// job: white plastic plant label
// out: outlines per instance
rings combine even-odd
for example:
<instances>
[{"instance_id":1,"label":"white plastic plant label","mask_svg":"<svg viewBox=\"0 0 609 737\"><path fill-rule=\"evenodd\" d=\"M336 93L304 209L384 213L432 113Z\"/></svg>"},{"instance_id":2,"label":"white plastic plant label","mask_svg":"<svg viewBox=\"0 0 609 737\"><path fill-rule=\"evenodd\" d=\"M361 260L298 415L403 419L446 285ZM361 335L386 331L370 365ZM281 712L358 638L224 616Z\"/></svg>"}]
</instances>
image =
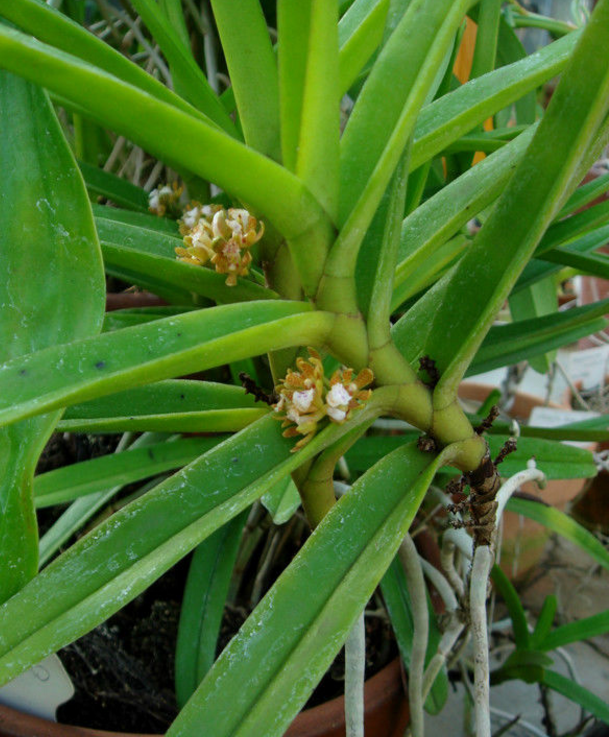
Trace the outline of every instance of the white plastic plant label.
<instances>
[{"instance_id":1,"label":"white plastic plant label","mask_svg":"<svg viewBox=\"0 0 609 737\"><path fill-rule=\"evenodd\" d=\"M565 425L579 422L600 416L600 413L588 411L572 410L565 410L558 408L541 406L533 408L530 417L529 424L536 427L551 428L560 427ZM578 447L589 448L592 444L589 442L563 441Z\"/></svg>"},{"instance_id":2,"label":"white plastic plant label","mask_svg":"<svg viewBox=\"0 0 609 737\"><path fill-rule=\"evenodd\" d=\"M74 687L58 656L53 653L44 660L20 675L11 682L0 688L0 703L22 712L50 720L56 721L56 709L71 698L75 691Z\"/></svg>"},{"instance_id":3,"label":"white plastic plant label","mask_svg":"<svg viewBox=\"0 0 609 737\"><path fill-rule=\"evenodd\" d=\"M602 388L605 384L606 377L609 375L609 345L605 345L580 351L576 351L570 354L569 363L569 374L570 378L577 387L583 390L591 390Z\"/></svg>"}]
</instances>

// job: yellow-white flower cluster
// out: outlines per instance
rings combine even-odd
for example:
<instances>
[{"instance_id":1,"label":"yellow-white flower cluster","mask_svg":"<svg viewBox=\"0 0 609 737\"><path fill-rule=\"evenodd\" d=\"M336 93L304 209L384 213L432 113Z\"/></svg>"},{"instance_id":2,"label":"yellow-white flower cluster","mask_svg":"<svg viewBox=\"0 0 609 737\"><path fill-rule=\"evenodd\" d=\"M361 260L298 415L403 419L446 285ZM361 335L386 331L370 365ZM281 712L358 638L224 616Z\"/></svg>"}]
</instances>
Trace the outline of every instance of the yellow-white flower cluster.
<instances>
[{"instance_id":1,"label":"yellow-white flower cluster","mask_svg":"<svg viewBox=\"0 0 609 737\"><path fill-rule=\"evenodd\" d=\"M203 265L210 262L218 273L227 274L226 285L235 287L238 277L247 275L252 259L250 247L262 237L265 227L245 209L232 208L226 209L219 205L202 205L194 201L185 211L179 223L184 245L175 249L177 258L183 262L198 265Z\"/></svg>"},{"instance_id":2,"label":"yellow-white flower cluster","mask_svg":"<svg viewBox=\"0 0 609 737\"><path fill-rule=\"evenodd\" d=\"M316 433L319 423L326 415L332 422L340 424L348 420L354 411L363 406L370 396L372 390L363 388L372 383L374 376L371 370L367 368L360 371L354 379L354 370L349 368L336 370L328 383L325 377L321 357L314 349L309 348L310 359L299 358L296 363L298 371L288 370L287 377L275 388L280 400L273 406L278 418L282 421L282 427L286 428L282 434L286 437L305 436L296 443L293 452L307 444Z\"/></svg>"}]
</instances>

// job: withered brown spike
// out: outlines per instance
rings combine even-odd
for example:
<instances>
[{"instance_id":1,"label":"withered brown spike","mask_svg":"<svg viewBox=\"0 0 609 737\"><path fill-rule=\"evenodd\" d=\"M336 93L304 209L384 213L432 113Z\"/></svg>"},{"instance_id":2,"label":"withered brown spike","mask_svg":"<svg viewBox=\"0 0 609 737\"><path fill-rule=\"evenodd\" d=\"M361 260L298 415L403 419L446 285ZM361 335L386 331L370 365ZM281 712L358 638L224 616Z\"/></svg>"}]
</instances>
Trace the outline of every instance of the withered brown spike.
<instances>
[{"instance_id":1,"label":"withered brown spike","mask_svg":"<svg viewBox=\"0 0 609 737\"><path fill-rule=\"evenodd\" d=\"M261 401L269 405L275 404L280 399L274 391L269 394L259 387L257 385L253 379L245 372L240 372L239 377L245 390L246 394L251 394L255 397L255 402Z\"/></svg>"},{"instance_id":2,"label":"withered brown spike","mask_svg":"<svg viewBox=\"0 0 609 737\"><path fill-rule=\"evenodd\" d=\"M496 466L500 464L506 457L517 449L517 442L515 438L510 438L503 446L494 462Z\"/></svg>"},{"instance_id":3,"label":"withered brown spike","mask_svg":"<svg viewBox=\"0 0 609 737\"><path fill-rule=\"evenodd\" d=\"M466 480L464 475L457 477L448 482L445 489L445 493L450 496L457 494L462 494L464 489L466 485Z\"/></svg>"},{"instance_id":4,"label":"withered brown spike","mask_svg":"<svg viewBox=\"0 0 609 737\"><path fill-rule=\"evenodd\" d=\"M482 423L475 428L475 432L480 435L491 428L494 421L496 420L500 413L499 407L497 405L493 405L490 410L488 415L482 422Z\"/></svg>"},{"instance_id":5,"label":"withered brown spike","mask_svg":"<svg viewBox=\"0 0 609 737\"><path fill-rule=\"evenodd\" d=\"M420 370L425 371L428 375L429 379L428 386L435 387L439 381L440 377L439 371L436 366L435 360L426 355L419 358L419 362Z\"/></svg>"}]
</instances>

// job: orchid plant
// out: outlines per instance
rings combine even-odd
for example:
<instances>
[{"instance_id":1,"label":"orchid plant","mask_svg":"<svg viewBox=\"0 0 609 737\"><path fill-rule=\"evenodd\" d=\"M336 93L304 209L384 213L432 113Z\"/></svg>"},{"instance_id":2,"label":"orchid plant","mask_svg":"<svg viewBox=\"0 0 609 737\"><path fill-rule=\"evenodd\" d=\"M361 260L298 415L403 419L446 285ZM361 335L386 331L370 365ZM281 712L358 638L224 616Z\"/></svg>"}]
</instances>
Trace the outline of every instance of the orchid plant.
<instances>
[{"instance_id":1,"label":"orchid plant","mask_svg":"<svg viewBox=\"0 0 609 737\"><path fill-rule=\"evenodd\" d=\"M547 366L551 350L604 327L605 302L558 312L555 275L564 267L607 277L607 258L593 252L607 240L607 204L579 212L607 186L607 178L577 187L609 139L609 0L601 0L583 27L551 21L499 0L211 0L212 18L177 0L130 0L150 36L139 39L160 62L168 85L87 29L78 2L0 1L0 118L2 284L0 398L2 465L0 493L0 683L4 683L106 620L194 549L202 580L228 581L246 511L260 500L271 512L302 507L313 533L212 666L223 597L217 592L212 613L185 598L185 624L178 644L180 713L167 735L216 737L283 734L327 669L381 580L405 661L414 638L399 628L410 584L390 571L430 487L458 474L469 492L459 544L493 552L502 468L523 469L532 454L544 474L594 475L591 453L560 445L561 471L555 470L556 444L534 428L500 469L496 455L509 437L508 427L466 414L457 397L464 376L528 359ZM33 478L38 455L55 428L69 432L124 432L119 453ZM175 185L164 182L149 193L98 165L107 130L140 147L176 172ZM167 306L105 315L105 273L161 295ZM174 470L56 556L58 549L126 483ZM425 686L412 677L413 734L421 735L424 692L441 708L446 663L435 658ZM466 20L478 26L470 78L460 82L453 74ZM358 477L337 502L335 468L348 453L368 458ZM529 56L514 28L545 24L557 40ZM72 502L58 525L38 541L35 508ZM409 423L398 439L369 430L388 416ZM561 79L545 112L537 106L536 90L559 74ZM598 425L553 433L562 439L602 438ZM577 697L596 716L607 719L607 707L588 692ZM476 596L484 603L488 570L474 563ZM545 663L538 676L552 689L569 690ZM511 324L494 324L507 299L513 311ZM518 500L522 514L540 515L535 503ZM606 552L586 537L598 560L608 567ZM206 382L175 378L207 371ZM228 562L221 571L209 568L218 557ZM481 706L479 734L487 734ZM86 5L108 12L101 0Z\"/></svg>"}]
</instances>

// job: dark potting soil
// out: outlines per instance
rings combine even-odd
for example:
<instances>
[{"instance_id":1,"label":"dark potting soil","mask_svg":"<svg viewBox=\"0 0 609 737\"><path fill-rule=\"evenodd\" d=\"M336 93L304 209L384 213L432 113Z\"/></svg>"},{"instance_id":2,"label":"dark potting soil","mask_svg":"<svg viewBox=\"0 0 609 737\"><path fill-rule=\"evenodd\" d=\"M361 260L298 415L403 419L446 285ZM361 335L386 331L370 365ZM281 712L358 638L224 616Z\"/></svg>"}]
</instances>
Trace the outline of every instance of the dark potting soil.
<instances>
[{"instance_id":1,"label":"dark potting soil","mask_svg":"<svg viewBox=\"0 0 609 737\"><path fill-rule=\"evenodd\" d=\"M174 692L175 646L182 595L189 564L189 557L179 563L133 601L97 628L58 653L72 680L76 691L73 699L58 708L57 717L60 723L113 731L163 734L178 713ZM69 464L113 452L120 436L58 434L53 436L41 458L37 472L42 473ZM397 655L397 647L390 626L384 617L366 617L366 678L372 677ZM251 592L248 582L256 573L256 554L250 561L253 571L245 570L243 599L225 608L217 649L218 655L237 632L249 614L246 600ZM344 652L342 650L310 698L307 707L315 706L343 694ZM280 561L272 568L269 583L291 559L306 537L306 533L292 534ZM40 510L39 522L42 532L52 524L64 508L51 508Z\"/></svg>"},{"instance_id":2,"label":"dark potting soil","mask_svg":"<svg viewBox=\"0 0 609 737\"><path fill-rule=\"evenodd\" d=\"M180 597L187 566L183 561L125 608L87 635L60 651L59 655L74 683L76 695L57 710L58 722L113 731L164 733L178 713L174 693L174 650L179 619ZM366 622L366 678L371 677L396 656L397 648L389 624L381 617L367 617ZM312 707L341 695L343 691L344 669L344 651L341 650L328 672L310 698L307 707ZM237 606L228 606L225 610L218 643L218 654L225 647L247 617L247 609Z\"/></svg>"}]
</instances>

